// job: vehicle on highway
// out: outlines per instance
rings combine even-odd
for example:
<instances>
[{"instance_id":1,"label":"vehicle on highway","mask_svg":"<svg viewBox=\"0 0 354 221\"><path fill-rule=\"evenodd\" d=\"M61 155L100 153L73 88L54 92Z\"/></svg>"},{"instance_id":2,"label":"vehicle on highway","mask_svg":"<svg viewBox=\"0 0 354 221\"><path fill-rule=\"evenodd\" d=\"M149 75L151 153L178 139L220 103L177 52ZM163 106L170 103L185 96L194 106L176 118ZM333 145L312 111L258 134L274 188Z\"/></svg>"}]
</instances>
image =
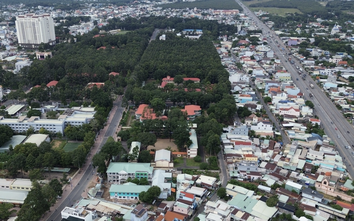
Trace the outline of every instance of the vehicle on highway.
<instances>
[{"instance_id":1,"label":"vehicle on highway","mask_svg":"<svg viewBox=\"0 0 354 221\"><path fill-rule=\"evenodd\" d=\"M300 79L296 78L297 81Z\"/></svg>"},{"instance_id":2,"label":"vehicle on highway","mask_svg":"<svg viewBox=\"0 0 354 221\"><path fill-rule=\"evenodd\" d=\"M348 134L351 132L347 131Z\"/></svg>"},{"instance_id":3,"label":"vehicle on highway","mask_svg":"<svg viewBox=\"0 0 354 221\"><path fill-rule=\"evenodd\" d=\"M350 146L345 146L346 149L350 149Z\"/></svg>"},{"instance_id":4,"label":"vehicle on highway","mask_svg":"<svg viewBox=\"0 0 354 221\"><path fill-rule=\"evenodd\" d=\"M313 90L314 86L313 83L312 85L311 83L310 86Z\"/></svg>"},{"instance_id":5,"label":"vehicle on highway","mask_svg":"<svg viewBox=\"0 0 354 221\"><path fill-rule=\"evenodd\" d=\"M337 130L337 128L334 129Z\"/></svg>"},{"instance_id":6,"label":"vehicle on highway","mask_svg":"<svg viewBox=\"0 0 354 221\"><path fill-rule=\"evenodd\" d=\"M312 98L313 96L313 94L311 93L309 93L309 97Z\"/></svg>"}]
</instances>

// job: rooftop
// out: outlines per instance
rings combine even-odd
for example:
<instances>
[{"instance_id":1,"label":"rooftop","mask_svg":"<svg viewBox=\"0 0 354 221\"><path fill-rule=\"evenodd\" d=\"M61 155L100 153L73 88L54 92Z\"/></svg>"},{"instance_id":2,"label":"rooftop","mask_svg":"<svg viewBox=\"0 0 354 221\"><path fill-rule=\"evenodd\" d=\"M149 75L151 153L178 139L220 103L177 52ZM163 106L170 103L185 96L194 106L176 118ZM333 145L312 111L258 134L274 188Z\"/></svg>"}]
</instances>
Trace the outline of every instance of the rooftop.
<instances>
[{"instance_id":1,"label":"rooftop","mask_svg":"<svg viewBox=\"0 0 354 221\"><path fill-rule=\"evenodd\" d=\"M153 167L150 166L150 163L135 163L117 162L111 162L108 167L107 172L108 173L118 173L122 171L129 173L134 173L139 171L141 172L145 172L152 173L153 171Z\"/></svg>"},{"instance_id":2,"label":"rooftop","mask_svg":"<svg viewBox=\"0 0 354 221\"><path fill-rule=\"evenodd\" d=\"M136 185L138 184L127 182L129 183L121 184L123 185L112 184L109 190L109 192L117 192L127 193L125 192L132 193L139 193L143 191L146 191L152 186L148 185Z\"/></svg>"}]
</instances>

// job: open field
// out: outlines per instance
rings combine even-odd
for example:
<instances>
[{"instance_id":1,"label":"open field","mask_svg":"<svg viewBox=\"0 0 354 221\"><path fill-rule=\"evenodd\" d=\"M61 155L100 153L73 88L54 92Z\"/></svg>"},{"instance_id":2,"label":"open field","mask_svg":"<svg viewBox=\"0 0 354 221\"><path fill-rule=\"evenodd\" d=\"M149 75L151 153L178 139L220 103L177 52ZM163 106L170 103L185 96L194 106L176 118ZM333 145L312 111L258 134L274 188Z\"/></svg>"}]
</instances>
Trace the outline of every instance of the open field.
<instances>
[{"instance_id":1,"label":"open field","mask_svg":"<svg viewBox=\"0 0 354 221\"><path fill-rule=\"evenodd\" d=\"M63 150L66 152L71 152L75 150L82 142L69 142L64 146Z\"/></svg>"},{"instance_id":2,"label":"open field","mask_svg":"<svg viewBox=\"0 0 354 221\"><path fill-rule=\"evenodd\" d=\"M202 0L204 1L186 2L179 2L170 4L166 4L158 5L158 7L169 8L176 8L180 9L185 8L193 8L195 7L201 9L207 9L211 8L216 9L237 9L242 10L242 8L233 0L222 0L224 1L216 0Z\"/></svg>"},{"instance_id":3,"label":"open field","mask_svg":"<svg viewBox=\"0 0 354 221\"><path fill-rule=\"evenodd\" d=\"M288 13L296 13L301 14L303 13L299 10L294 8L285 8L267 7L251 7L250 9L253 11L258 11L260 10L265 11L271 14L282 16L284 16Z\"/></svg>"},{"instance_id":4,"label":"open field","mask_svg":"<svg viewBox=\"0 0 354 221\"><path fill-rule=\"evenodd\" d=\"M67 141L65 140L53 140L51 143L53 149L60 148L61 148L65 145Z\"/></svg>"},{"instance_id":5,"label":"open field","mask_svg":"<svg viewBox=\"0 0 354 221\"><path fill-rule=\"evenodd\" d=\"M147 150L155 149L156 150L165 149L169 147L171 147L171 151L178 151L178 147L177 146L173 141L172 139L171 141L168 139L157 139L157 143L156 141L155 146L149 146L148 145Z\"/></svg>"},{"instance_id":6,"label":"open field","mask_svg":"<svg viewBox=\"0 0 354 221\"><path fill-rule=\"evenodd\" d=\"M252 0L250 1L242 1L243 4L247 6L251 5L252 4L264 2L271 1L269 0Z\"/></svg>"},{"instance_id":7,"label":"open field","mask_svg":"<svg viewBox=\"0 0 354 221\"><path fill-rule=\"evenodd\" d=\"M188 166L195 167L199 167L200 165L200 163L199 162L195 162L193 158L186 158L186 165Z\"/></svg>"}]
</instances>

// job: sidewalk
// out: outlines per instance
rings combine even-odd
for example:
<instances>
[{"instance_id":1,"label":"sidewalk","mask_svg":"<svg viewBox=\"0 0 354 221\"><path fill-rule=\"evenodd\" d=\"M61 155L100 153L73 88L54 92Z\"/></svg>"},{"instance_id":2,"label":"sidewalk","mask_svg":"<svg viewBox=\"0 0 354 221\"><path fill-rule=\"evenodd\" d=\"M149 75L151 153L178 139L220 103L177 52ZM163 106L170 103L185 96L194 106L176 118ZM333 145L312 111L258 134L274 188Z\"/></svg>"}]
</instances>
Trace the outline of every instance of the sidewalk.
<instances>
[{"instance_id":1,"label":"sidewalk","mask_svg":"<svg viewBox=\"0 0 354 221\"><path fill-rule=\"evenodd\" d=\"M89 166L92 161L93 156L99 151L99 147L100 147L102 143L108 128L115 114L118 109L118 105L114 105L110 113L106 126L102 129L89 153L88 153L85 164L80 168L78 173L71 178L71 182L63 187L63 193L61 197L61 199L58 199L55 205L54 205L50 208L50 212L45 213L44 218L43 216L42 220L46 220L53 214L51 213L57 210L57 209L70 194L72 187L75 188L82 178ZM84 181L84 185L88 185L91 180L89 178L88 182ZM121 98L121 96L120 96L113 102L118 102ZM117 128L115 128L116 132ZM85 193L82 194L85 195Z\"/></svg>"}]
</instances>

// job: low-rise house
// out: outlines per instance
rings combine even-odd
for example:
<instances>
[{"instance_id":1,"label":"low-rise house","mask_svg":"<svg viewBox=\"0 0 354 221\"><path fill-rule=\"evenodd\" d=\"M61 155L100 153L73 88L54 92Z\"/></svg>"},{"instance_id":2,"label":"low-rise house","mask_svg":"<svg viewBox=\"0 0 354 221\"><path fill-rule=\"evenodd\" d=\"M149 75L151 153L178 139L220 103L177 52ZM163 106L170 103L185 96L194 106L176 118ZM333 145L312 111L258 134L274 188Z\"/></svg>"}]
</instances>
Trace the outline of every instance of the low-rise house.
<instances>
[{"instance_id":1,"label":"low-rise house","mask_svg":"<svg viewBox=\"0 0 354 221\"><path fill-rule=\"evenodd\" d=\"M301 191L302 187L303 186L290 180L288 180L285 185L285 189L290 191L294 191L298 193L298 195Z\"/></svg>"},{"instance_id":2,"label":"low-rise house","mask_svg":"<svg viewBox=\"0 0 354 221\"><path fill-rule=\"evenodd\" d=\"M134 183L128 183L130 182L123 184L122 185L112 184L109 190L111 200L112 199L121 199L134 200L138 200L139 198L139 194L144 191L146 192L151 186L147 185L138 185Z\"/></svg>"},{"instance_id":3,"label":"low-rise house","mask_svg":"<svg viewBox=\"0 0 354 221\"><path fill-rule=\"evenodd\" d=\"M72 207L66 207L61 211L61 215L62 219L70 220L87 221L92 221L96 218L96 214L93 212L82 207L70 208Z\"/></svg>"},{"instance_id":4,"label":"low-rise house","mask_svg":"<svg viewBox=\"0 0 354 221\"><path fill-rule=\"evenodd\" d=\"M169 211L168 210L164 217L164 221L186 221L188 217L188 216L175 212Z\"/></svg>"},{"instance_id":5,"label":"low-rise house","mask_svg":"<svg viewBox=\"0 0 354 221\"><path fill-rule=\"evenodd\" d=\"M194 186L191 187L185 190L185 192L193 195L197 197L201 198L207 193L207 189Z\"/></svg>"},{"instance_id":6,"label":"low-rise house","mask_svg":"<svg viewBox=\"0 0 354 221\"><path fill-rule=\"evenodd\" d=\"M140 179L141 178L145 178L149 181L151 181L152 177L153 167L151 167L149 163L135 163L115 162L111 162L108 167L107 172L107 176L108 182L113 183L118 183L125 182L128 178L132 178L132 179L136 178Z\"/></svg>"},{"instance_id":7,"label":"low-rise house","mask_svg":"<svg viewBox=\"0 0 354 221\"><path fill-rule=\"evenodd\" d=\"M213 189L217 188L218 184L216 181L218 180L214 177L207 176L203 175L200 175L196 181L196 184L202 187L209 189Z\"/></svg>"},{"instance_id":8,"label":"low-rise house","mask_svg":"<svg viewBox=\"0 0 354 221\"><path fill-rule=\"evenodd\" d=\"M322 201L324 197L324 196L315 190L314 190L310 188L305 188L304 190L303 188L301 195L302 193L302 197L305 197L309 199L314 200L318 202L322 202Z\"/></svg>"},{"instance_id":9,"label":"low-rise house","mask_svg":"<svg viewBox=\"0 0 354 221\"><path fill-rule=\"evenodd\" d=\"M142 205L144 204L140 204L136 206L131 212L131 221L146 221L148 217L147 209Z\"/></svg>"},{"instance_id":10,"label":"low-rise house","mask_svg":"<svg viewBox=\"0 0 354 221\"><path fill-rule=\"evenodd\" d=\"M186 215L189 217L191 215L192 215L193 210L192 210L191 206L190 206L187 204L180 202L176 202L173 207L173 211L181 214Z\"/></svg>"},{"instance_id":11,"label":"low-rise house","mask_svg":"<svg viewBox=\"0 0 354 221\"><path fill-rule=\"evenodd\" d=\"M232 210L232 207L226 203L220 200L219 200L215 202L209 201L205 204L205 208L204 212L207 214L214 214L218 215L221 220L226 220L230 219ZM207 219L209 216L210 215L207 215Z\"/></svg>"},{"instance_id":12,"label":"low-rise house","mask_svg":"<svg viewBox=\"0 0 354 221\"><path fill-rule=\"evenodd\" d=\"M298 117L300 116L300 110L298 109L296 109L292 107L288 108L280 108L279 111L279 115L292 115Z\"/></svg>"},{"instance_id":13,"label":"low-rise house","mask_svg":"<svg viewBox=\"0 0 354 221\"><path fill-rule=\"evenodd\" d=\"M267 136L271 136L272 138L274 134L273 131L273 125L268 121L261 121L263 122L258 122L257 125L251 126L251 130L255 131L256 135Z\"/></svg>"}]
</instances>

